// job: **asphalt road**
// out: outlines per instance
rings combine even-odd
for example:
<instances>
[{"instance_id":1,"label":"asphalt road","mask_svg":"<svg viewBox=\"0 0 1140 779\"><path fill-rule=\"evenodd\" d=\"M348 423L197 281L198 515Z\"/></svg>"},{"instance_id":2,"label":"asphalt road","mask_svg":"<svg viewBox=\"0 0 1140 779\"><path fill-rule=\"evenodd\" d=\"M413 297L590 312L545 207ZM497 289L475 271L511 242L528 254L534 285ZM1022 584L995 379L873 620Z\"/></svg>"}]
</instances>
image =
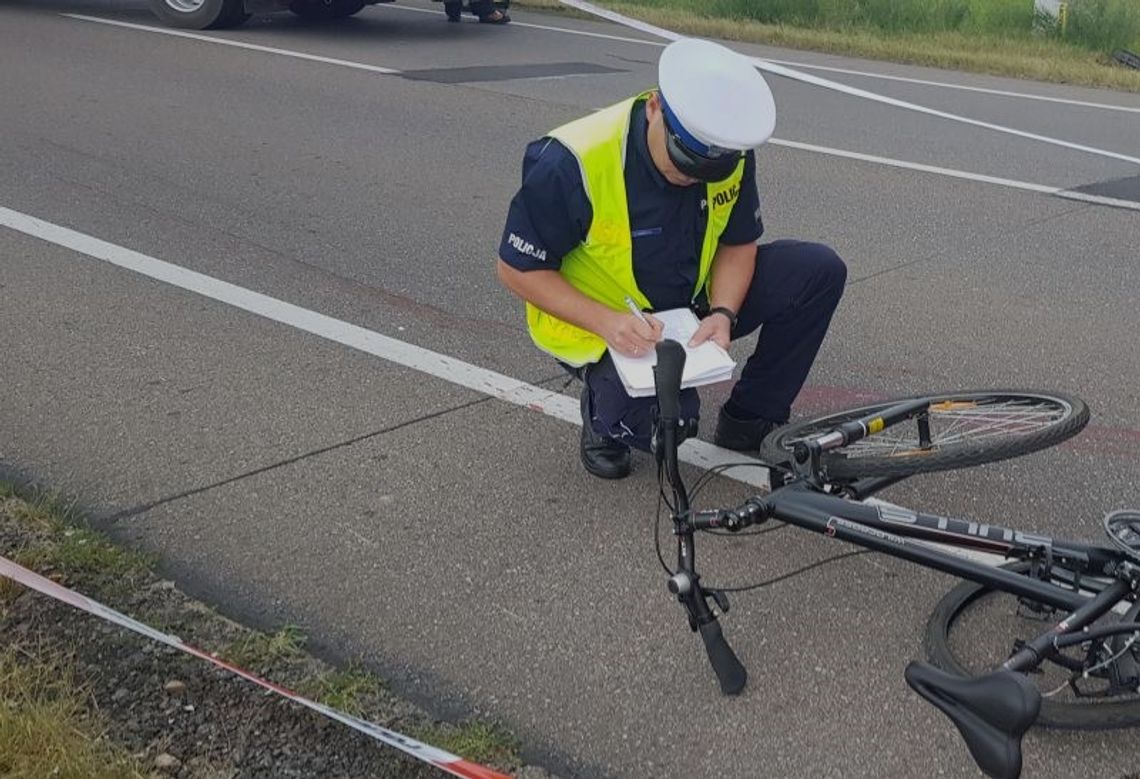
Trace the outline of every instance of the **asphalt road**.
<instances>
[{"instance_id":1,"label":"asphalt road","mask_svg":"<svg viewBox=\"0 0 1140 779\"><path fill-rule=\"evenodd\" d=\"M752 676L742 697L721 698L696 639L666 592L651 540L656 485L647 459L626 482L599 483L577 464L577 427L560 417L497 399L459 377L470 365L561 392L560 372L529 345L519 306L494 280L493 259L525 143L562 122L651 85L660 44L612 25L517 12L513 26L448 25L434 3L373 7L345 23L307 26L288 14L260 17L240 31L182 37L64 16L74 14L155 27L140 2L0 2L0 207L200 273L411 345L418 369L383 358L392 342L362 350L300 328L297 310L274 321L13 229L0 227L0 331L6 335L0 375L0 465L79 494L114 535L161 554L165 569L188 589L265 628L300 623L329 656L363 658L443 716L490 715L520 734L528 757L568 777L977 776L952 726L904 685L902 667L920 654L924 619L952 580L870 555L832 563L735 599L724 628ZM1140 435L1136 164L907 111L771 76L780 115L775 142L758 157L767 236L827 241L849 262L850 286L796 412L805 414L885 395L951 388L1030 386L1076 392L1091 403L1094 421L1079 439L1050 451L974 471L912 480L884 496L905 505L1073 537L1097 537L1103 512L1135 503ZM737 45L750 54L826 68L812 74L942 110L1123 155L1140 156L1140 96ZM758 540L701 541L706 578L728 584L771 578L845 550L791 529ZM1026 776L1122 775L1136 767L1135 733L1034 733L1026 739ZM739 501L748 488L721 478L702 497L703 505ZM1112 206L1048 194L1053 188L1115 196ZM705 393L705 419L712 419L725 389Z\"/></svg>"}]
</instances>

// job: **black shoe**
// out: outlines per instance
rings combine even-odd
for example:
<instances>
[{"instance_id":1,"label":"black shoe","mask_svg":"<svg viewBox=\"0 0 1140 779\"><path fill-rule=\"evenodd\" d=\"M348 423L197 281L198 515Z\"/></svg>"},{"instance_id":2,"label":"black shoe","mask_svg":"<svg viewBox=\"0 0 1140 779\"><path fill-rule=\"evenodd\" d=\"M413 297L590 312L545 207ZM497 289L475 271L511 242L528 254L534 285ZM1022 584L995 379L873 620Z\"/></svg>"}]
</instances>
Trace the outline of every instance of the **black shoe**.
<instances>
[{"instance_id":1,"label":"black shoe","mask_svg":"<svg viewBox=\"0 0 1140 779\"><path fill-rule=\"evenodd\" d=\"M719 413L714 439L715 444L724 448L739 451L758 451L764 438L780 424L763 418L748 420L743 420L733 417L722 407Z\"/></svg>"},{"instance_id":2,"label":"black shoe","mask_svg":"<svg viewBox=\"0 0 1140 779\"><path fill-rule=\"evenodd\" d=\"M461 22L462 3L444 2L444 9L449 22Z\"/></svg>"},{"instance_id":3,"label":"black shoe","mask_svg":"<svg viewBox=\"0 0 1140 779\"><path fill-rule=\"evenodd\" d=\"M631 470L631 455L629 447L609 437L595 433L592 427L588 408L589 388L585 386L581 394L582 427L580 447L580 456L585 469L591 474L604 479L619 479L628 476Z\"/></svg>"}]
</instances>

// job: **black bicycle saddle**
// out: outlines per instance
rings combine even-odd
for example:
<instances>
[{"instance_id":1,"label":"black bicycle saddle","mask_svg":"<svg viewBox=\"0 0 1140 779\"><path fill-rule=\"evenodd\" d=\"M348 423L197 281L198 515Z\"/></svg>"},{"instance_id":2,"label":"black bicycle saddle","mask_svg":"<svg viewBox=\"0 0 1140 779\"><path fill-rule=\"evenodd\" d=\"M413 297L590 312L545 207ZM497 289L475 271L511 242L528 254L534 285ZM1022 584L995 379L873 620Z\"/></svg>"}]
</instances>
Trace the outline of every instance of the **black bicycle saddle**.
<instances>
[{"instance_id":1,"label":"black bicycle saddle","mask_svg":"<svg viewBox=\"0 0 1140 779\"><path fill-rule=\"evenodd\" d=\"M974 760L984 773L997 779L1016 779L1020 774L1022 765L1021 738L1037 718L1041 702L1040 691L1021 674L1004 670L975 678L965 678L949 674L925 663L911 662L905 670L906 681L917 692L948 716L959 730Z\"/></svg>"}]
</instances>

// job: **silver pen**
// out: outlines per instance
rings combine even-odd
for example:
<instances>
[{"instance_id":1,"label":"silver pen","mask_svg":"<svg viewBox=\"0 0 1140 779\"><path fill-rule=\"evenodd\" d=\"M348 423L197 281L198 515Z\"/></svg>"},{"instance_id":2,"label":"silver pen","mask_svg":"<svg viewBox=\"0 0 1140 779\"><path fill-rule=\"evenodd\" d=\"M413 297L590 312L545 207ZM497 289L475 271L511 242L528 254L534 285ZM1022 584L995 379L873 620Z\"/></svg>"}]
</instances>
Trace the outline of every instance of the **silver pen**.
<instances>
[{"instance_id":1,"label":"silver pen","mask_svg":"<svg viewBox=\"0 0 1140 779\"><path fill-rule=\"evenodd\" d=\"M625 298L625 303L633 315L637 317L640 321L648 326L652 327L637 304L628 294Z\"/></svg>"}]
</instances>

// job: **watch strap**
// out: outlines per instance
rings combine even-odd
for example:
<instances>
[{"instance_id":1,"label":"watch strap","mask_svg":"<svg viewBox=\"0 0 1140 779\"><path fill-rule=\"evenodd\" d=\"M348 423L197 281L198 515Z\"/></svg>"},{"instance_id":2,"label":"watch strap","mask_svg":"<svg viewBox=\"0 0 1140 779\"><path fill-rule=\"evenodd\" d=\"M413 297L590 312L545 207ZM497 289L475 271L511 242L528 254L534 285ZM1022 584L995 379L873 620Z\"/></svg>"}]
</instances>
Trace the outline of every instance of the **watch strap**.
<instances>
[{"instance_id":1,"label":"watch strap","mask_svg":"<svg viewBox=\"0 0 1140 779\"><path fill-rule=\"evenodd\" d=\"M717 306L709 309L708 315L719 313L724 315L729 321L731 327L735 328L737 321L737 314L730 308L723 306Z\"/></svg>"}]
</instances>

